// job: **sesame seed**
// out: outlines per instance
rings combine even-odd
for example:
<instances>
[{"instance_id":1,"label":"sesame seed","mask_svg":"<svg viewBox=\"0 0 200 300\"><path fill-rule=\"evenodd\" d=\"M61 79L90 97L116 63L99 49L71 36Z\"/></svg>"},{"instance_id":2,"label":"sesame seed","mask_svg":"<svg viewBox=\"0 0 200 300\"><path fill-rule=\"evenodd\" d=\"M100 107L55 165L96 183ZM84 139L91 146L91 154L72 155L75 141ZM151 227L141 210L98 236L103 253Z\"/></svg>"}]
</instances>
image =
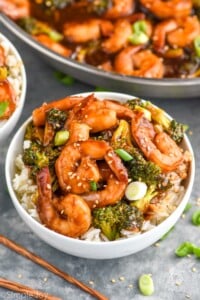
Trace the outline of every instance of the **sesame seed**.
<instances>
[{"instance_id":1,"label":"sesame seed","mask_svg":"<svg viewBox=\"0 0 200 300\"><path fill-rule=\"evenodd\" d=\"M116 281L114 278L112 279L111 280L112 283L116 283Z\"/></svg>"},{"instance_id":2,"label":"sesame seed","mask_svg":"<svg viewBox=\"0 0 200 300\"><path fill-rule=\"evenodd\" d=\"M160 243L155 243L155 247L160 247Z\"/></svg>"},{"instance_id":3,"label":"sesame seed","mask_svg":"<svg viewBox=\"0 0 200 300\"><path fill-rule=\"evenodd\" d=\"M91 285L95 284L94 283L94 281L90 280L89 283Z\"/></svg>"},{"instance_id":4,"label":"sesame seed","mask_svg":"<svg viewBox=\"0 0 200 300\"><path fill-rule=\"evenodd\" d=\"M133 288L133 285L131 284L128 285L129 288Z\"/></svg>"},{"instance_id":5,"label":"sesame seed","mask_svg":"<svg viewBox=\"0 0 200 300\"><path fill-rule=\"evenodd\" d=\"M51 190L49 189L51 189L51 185L49 184L47 184L47 189Z\"/></svg>"},{"instance_id":6,"label":"sesame seed","mask_svg":"<svg viewBox=\"0 0 200 300\"><path fill-rule=\"evenodd\" d=\"M76 185L79 187L83 186L82 185L82 182L80 182Z\"/></svg>"},{"instance_id":7,"label":"sesame seed","mask_svg":"<svg viewBox=\"0 0 200 300\"><path fill-rule=\"evenodd\" d=\"M175 284L178 286L180 286L182 283L179 281L178 280Z\"/></svg>"},{"instance_id":8,"label":"sesame seed","mask_svg":"<svg viewBox=\"0 0 200 300\"><path fill-rule=\"evenodd\" d=\"M48 281L48 278L46 277L44 277L43 281L46 282Z\"/></svg>"},{"instance_id":9,"label":"sesame seed","mask_svg":"<svg viewBox=\"0 0 200 300\"><path fill-rule=\"evenodd\" d=\"M22 278L22 274L18 274L17 276L18 278Z\"/></svg>"},{"instance_id":10,"label":"sesame seed","mask_svg":"<svg viewBox=\"0 0 200 300\"><path fill-rule=\"evenodd\" d=\"M197 270L194 266L192 269L192 272L196 272Z\"/></svg>"},{"instance_id":11,"label":"sesame seed","mask_svg":"<svg viewBox=\"0 0 200 300\"><path fill-rule=\"evenodd\" d=\"M120 281L124 281L125 279L125 277L121 276L119 278Z\"/></svg>"}]
</instances>

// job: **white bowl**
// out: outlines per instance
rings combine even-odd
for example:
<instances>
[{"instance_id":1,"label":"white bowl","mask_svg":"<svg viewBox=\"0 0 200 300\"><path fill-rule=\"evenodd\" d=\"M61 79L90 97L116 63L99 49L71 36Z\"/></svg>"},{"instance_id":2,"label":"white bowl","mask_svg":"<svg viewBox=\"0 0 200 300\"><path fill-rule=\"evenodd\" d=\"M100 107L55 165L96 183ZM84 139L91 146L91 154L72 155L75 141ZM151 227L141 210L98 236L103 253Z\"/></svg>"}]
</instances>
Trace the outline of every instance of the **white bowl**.
<instances>
[{"instance_id":1,"label":"white bowl","mask_svg":"<svg viewBox=\"0 0 200 300\"><path fill-rule=\"evenodd\" d=\"M14 71L8 76L12 79L9 79L13 89L17 92L17 103L15 111L13 113L8 120L0 120L0 143L7 137L8 137L11 132L14 128L22 112L25 100L26 91L27 83L25 70L23 62L21 57L19 53L15 47L4 35L0 33L0 45L4 46L6 58L8 67ZM10 81L13 80L13 82Z\"/></svg>"},{"instance_id":2,"label":"white bowl","mask_svg":"<svg viewBox=\"0 0 200 300\"><path fill-rule=\"evenodd\" d=\"M185 183L185 193L179 205L170 216L157 226L150 230L139 235L126 239L122 239L109 242L91 242L83 240L75 239L61 235L47 228L31 217L21 205L12 186L12 182L15 172L15 159L18 154L22 153L22 145L25 129L27 125L31 120L30 117L21 127L15 135L10 145L7 153L5 169L7 185L11 198L16 209L20 216L30 229L45 242L54 247L64 252L75 256L92 259L108 259L126 256L137 252L151 245L160 239L177 221L180 217L189 199L192 189L194 178L195 166L194 159L192 159L188 177ZM95 94L100 99L111 98L123 102L134 97L133 96L115 93L100 92ZM190 143L186 135L185 136L181 146L186 150L189 150L193 157L193 151ZM81 95L87 95L86 93Z\"/></svg>"}]
</instances>

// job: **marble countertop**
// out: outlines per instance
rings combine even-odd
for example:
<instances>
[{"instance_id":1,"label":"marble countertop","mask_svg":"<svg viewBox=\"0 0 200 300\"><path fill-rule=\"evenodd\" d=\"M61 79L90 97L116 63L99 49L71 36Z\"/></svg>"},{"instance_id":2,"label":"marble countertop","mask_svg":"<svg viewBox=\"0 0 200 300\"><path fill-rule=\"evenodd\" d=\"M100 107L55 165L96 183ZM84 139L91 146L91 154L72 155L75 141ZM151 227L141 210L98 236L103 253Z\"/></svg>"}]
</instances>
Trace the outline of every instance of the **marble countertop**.
<instances>
[{"instance_id":1,"label":"marble countertop","mask_svg":"<svg viewBox=\"0 0 200 300\"><path fill-rule=\"evenodd\" d=\"M159 99L153 102L163 108L177 119L189 125L190 129L189 137L194 150L196 162L196 177L191 197L192 208L184 217L179 220L171 234L164 240L136 254L121 258L110 260L92 260L74 257L61 252L49 246L39 239L24 223L15 210L8 193L5 180L4 165L7 149L14 132L10 136L0 147L0 233L34 252L59 268L106 295L110 300L129 300L134 299L139 300L148 298L141 295L137 285L139 276L144 273L151 273L155 284L155 293L148 299L161 300L180 300L187 299L198 300L200 296L200 261L193 256L184 258L177 258L174 253L178 245L187 240L200 245L200 227L195 227L191 222L192 213L198 209L197 200L200 196L200 150L200 99L194 99L176 100L172 99L164 100ZM33 109L44 102L60 98L72 94L80 92L93 91L94 87L75 81L73 85L69 86L64 85L55 78L55 69L49 66L27 46L25 45L0 24L0 32L4 33L16 46L24 59L28 81L26 101L23 113L17 125L16 130L31 113ZM55 295L63 299L72 300L82 299L87 300L94 299L90 295L39 266L0 245L0 277L4 277ZM0 299L28 299L28 298L0 287Z\"/></svg>"}]
</instances>

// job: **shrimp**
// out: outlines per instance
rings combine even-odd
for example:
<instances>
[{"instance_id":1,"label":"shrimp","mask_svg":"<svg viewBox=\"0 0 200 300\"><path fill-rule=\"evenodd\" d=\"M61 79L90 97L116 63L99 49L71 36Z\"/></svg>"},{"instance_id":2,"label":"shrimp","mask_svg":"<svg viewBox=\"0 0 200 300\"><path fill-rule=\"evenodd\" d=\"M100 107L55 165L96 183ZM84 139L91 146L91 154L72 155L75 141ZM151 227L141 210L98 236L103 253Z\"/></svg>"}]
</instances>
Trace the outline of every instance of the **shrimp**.
<instances>
[{"instance_id":1,"label":"shrimp","mask_svg":"<svg viewBox=\"0 0 200 300\"><path fill-rule=\"evenodd\" d=\"M144 154L146 158L152 161L162 168L165 171L172 171L176 169L180 164L183 160L183 155L181 150L175 142L171 138L167 133L163 132L156 133L154 129L153 124L144 117L143 113L137 113L132 120L131 128L132 134L136 142Z\"/></svg>"},{"instance_id":2,"label":"shrimp","mask_svg":"<svg viewBox=\"0 0 200 300\"><path fill-rule=\"evenodd\" d=\"M91 213L90 209L85 201L80 196L72 194L68 194L63 196L57 197L52 193L51 184L51 178L49 170L46 166L45 168L41 169L37 175L37 183L39 196L37 202L37 210L41 221L44 225L53 230L63 235L75 238L85 233L89 228L91 224Z\"/></svg>"},{"instance_id":3,"label":"shrimp","mask_svg":"<svg viewBox=\"0 0 200 300\"><path fill-rule=\"evenodd\" d=\"M141 46L130 46L124 49L115 57L114 66L115 71L121 74L132 76L144 77L149 78L162 78L164 73L164 69L162 61L163 60L154 54L149 50L145 50L139 51L141 48Z\"/></svg>"},{"instance_id":4,"label":"shrimp","mask_svg":"<svg viewBox=\"0 0 200 300\"><path fill-rule=\"evenodd\" d=\"M33 122L35 126L41 126L45 124L46 116L46 112L53 108L56 108L60 110L66 111L72 109L75 105L80 103L84 98L80 96L68 96L68 97L47 103L43 103L43 105L38 108L34 109L32 114Z\"/></svg>"},{"instance_id":5,"label":"shrimp","mask_svg":"<svg viewBox=\"0 0 200 300\"><path fill-rule=\"evenodd\" d=\"M71 55L72 51L65 46L64 46L61 44L52 40L50 37L45 34L39 34L32 37L35 39L43 45L59 54L63 56L68 57Z\"/></svg>"},{"instance_id":6,"label":"shrimp","mask_svg":"<svg viewBox=\"0 0 200 300\"><path fill-rule=\"evenodd\" d=\"M3 102L8 102L8 105L5 112L4 113L0 118L1 119L8 119L12 114L15 110L16 106L16 96L14 91L8 80L4 79L6 80L0 81L0 103Z\"/></svg>"},{"instance_id":7,"label":"shrimp","mask_svg":"<svg viewBox=\"0 0 200 300\"><path fill-rule=\"evenodd\" d=\"M121 161L110 146L104 141L92 140L83 141L69 144L66 145L62 151L55 164L55 168L60 187L64 191L69 191L73 193L80 194L86 193L91 191L91 181L98 182L101 180L101 175L99 169L97 165L96 160L105 160L119 181L127 182L128 178L127 172Z\"/></svg>"},{"instance_id":8,"label":"shrimp","mask_svg":"<svg viewBox=\"0 0 200 300\"><path fill-rule=\"evenodd\" d=\"M104 106L102 101L97 100L93 94L91 94L83 100L80 105L74 107L67 121L66 127L71 127L71 123L76 120L76 122L79 122L87 124L90 128L91 132L97 132L108 129L113 127L117 124L118 120L117 119L116 112Z\"/></svg>"},{"instance_id":9,"label":"shrimp","mask_svg":"<svg viewBox=\"0 0 200 300\"><path fill-rule=\"evenodd\" d=\"M112 23L106 20L94 19L90 19L79 23L75 22L65 23L63 29L63 33L66 39L71 42L76 43L83 43L95 40L98 40L101 36L103 34L107 35L109 33L108 32L112 31L113 27Z\"/></svg>"},{"instance_id":10,"label":"shrimp","mask_svg":"<svg viewBox=\"0 0 200 300\"><path fill-rule=\"evenodd\" d=\"M168 43L172 46L175 47L180 47L182 48L191 44L196 37L200 34L200 24L198 19L197 16L189 16L189 17L177 20L177 29L173 31L168 33L167 38Z\"/></svg>"},{"instance_id":11,"label":"shrimp","mask_svg":"<svg viewBox=\"0 0 200 300\"><path fill-rule=\"evenodd\" d=\"M147 9L151 12L157 17L161 19L165 19L173 17L178 18L182 17L186 17L190 15L192 10L192 0L170 0L166 1L162 0L140 0L141 4Z\"/></svg>"},{"instance_id":12,"label":"shrimp","mask_svg":"<svg viewBox=\"0 0 200 300\"><path fill-rule=\"evenodd\" d=\"M27 17L30 15L30 4L28 0L0 0L0 11L4 13L12 19L15 20L22 18Z\"/></svg>"},{"instance_id":13,"label":"shrimp","mask_svg":"<svg viewBox=\"0 0 200 300\"><path fill-rule=\"evenodd\" d=\"M159 52L163 52L164 50L165 45L166 41L166 37L168 33L173 31L173 30L177 29L177 21L174 19L170 19L159 23L155 26L154 33L152 38L153 42L153 46L155 50Z\"/></svg>"},{"instance_id":14,"label":"shrimp","mask_svg":"<svg viewBox=\"0 0 200 300\"><path fill-rule=\"evenodd\" d=\"M102 42L101 46L103 51L107 53L114 53L120 50L124 47L125 47L128 42L128 39L132 33L132 28L130 22L124 19L119 19L121 20L116 21L112 35L107 39Z\"/></svg>"},{"instance_id":15,"label":"shrimp","mask_svg":"<svg viewBox=\"0 0 200 300\"><path fill-rule=\"evenodd\" d=\"M127 184L118 180L113 176L111 175L107 182L107 183L106 187L102 190L94 192L87 193L82 195L82 197L87 203L90 208L103 207L105 206L114 204L121 200L124 195Z\"/></svg>"},{"instance_id":16,"label":"shrimp","mask_svg":"<svg viewBox=\"0 0 200 300\"><path fill-rule=\"evenodd\" d=\"M109 99L102 101L96 99L94 95L91 94L83 100L79 106L75 106L70 115L67 121L66 127L70 126L71 123L74 119L75 121L87 124L91 128L91 132L97 132L115 127L118 123L118 117L121 118L121 117L130 119L133 115L133 112L127 107L118 103L118 102Z\"/></svg>"},{"instance_id":17,"label":"shrimp","mask_svg":"<svg viewBox=\"0 0 200 300\"><path fill-rule=\"evenodd\" d=\"M153 44L155 49L160 52L164 51L165 45L167 41L170 46L171 46L175 48L179 47L182 48L191 44L194 39L199 35L200 31L200 24L198 18L195 16L190 16L186 18L176 19L172 19L164 21L158 24L155 28L154 34L153 37Z\"/></svg>"},{"instance_id":18,"label":"shrimp","mask_svg":"<svg viewBox=\"0 0 200 300\"><path fill-rule=\"evenodd\" d=\"M103 15L105 18L111 19L115 19L124 17L128 16L133 13L135 6L135 1L133 0L114 0L111 2L113 2L112 6L109 8L107 10Z\"/></svg>"}]
</instances>

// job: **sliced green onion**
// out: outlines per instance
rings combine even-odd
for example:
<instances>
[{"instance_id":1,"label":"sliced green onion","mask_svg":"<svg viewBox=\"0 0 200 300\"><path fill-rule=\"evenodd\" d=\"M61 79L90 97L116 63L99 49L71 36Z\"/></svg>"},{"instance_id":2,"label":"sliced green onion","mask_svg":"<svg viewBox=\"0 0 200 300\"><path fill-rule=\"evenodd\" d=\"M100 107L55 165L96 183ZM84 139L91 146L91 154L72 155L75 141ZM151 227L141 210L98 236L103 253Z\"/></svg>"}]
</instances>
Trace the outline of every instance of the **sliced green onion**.
<instances>
[{"instance_id":1,"label":"sliced green onion","mask_svg":"<svg viewBox=\"0 0 200 300\"><path fill-rule=\"evenodd\" d=\"M142 32L137 32L133 33L130 37L129 35L129 41L134 45L146 44L149 40L149 38L145 33L141 31Z\"/></svg>"},{"instance_id":2,"label":"sliced green onion","mask_svg":"<svg viewBox=\"0 0 200 300\"><path fill-rule=\"evenodd\" d=\"M54 144L55 146L59 146L64 145L69 138L69 131L65 130L60 130L62 131L58 131L55 136L54 140Z\"/></svg>"},{"instance_id":3,"label":"sliced green onion","mask_svg":"<svg viewBox=\"0 0 200 300\"><path fill-rule=\"evenodd\" d=\"M200 226L200 210L196 211L195 211L192 216L192 223L197 226Z\"/></svg>"},{"instance_id":4,"label":"sliced green onion","mask_svg":"<svg viewBox=\"0 0 200 300\"><path fill-rule=\"evenodd\" d=\"M152 275L146 274L144 274L139 277L139 287L140 291L143 295L148 296L152 295L154 292L154 285L153 280L151 276Z\"/></svg>"},{"instance_id":5,"label":"sliced green onion","mask_svg":"<svg viewBox=\"0 0 200 300\"><path fill-rule=\"evenodd\" d=\"M60 33L54 30L50 30L48 33L49 36L53 41L58 42L62 40L63 39L63 35Z\"/></svg>"},{"instance_id":6,"label":"sliced green onion","mask_svg":"<svg viewBox=\"0 0 200 300\"><path fill-rule=\"evenodd\" d=\"M200 57L200 36L197 36L194 40L194 45L195 51L197 56Z\"/></svg>"},{"instance_id":7,"label":"sliced green onion","mask_svg":"<svg viewBox=\"0 0 200 300\"><path fill-rule=\"evenodd\" d=\"M140 32L147 33L147 25L146 21L142 20L138 20L140 21L136 21L132 26L134 33L138 33Z\"/></svg>"},{"instance_id":8,"label":"sliced green onion","mask_svg":"<svg viewBox=\"0 0 200 300\"><path fill-rule=\"evenodd\" d=\"M57 79L62 83L68 86L72 85L74 82L74 78L59 71L57 71L54 73L56 78Z\"/></svg>"},{"instance_id":9,"label":"sliced green onion","mask_svg":"<svg viewBox=\"0 0 200 300\"><path fill-rule=\"evenodd\" d=\"M4 102L0 102L0 116L1 118L4 114L9 104L7 101L2 101Z\"/></svg>"},{"instance_id":10,"label":"sliced green onion","mask_svg":"<svg viewBox=\"0 0 200 300\"><path fill-rule=\"evenodd\" d=\"M97 183L94 181L90 181L90 189L93 191L97 191Z\"/></svg>"},{"instance_id":11,"label":"sliced green onion","mask_svg":"<svg viewBox=\"0 0 200 300\"><path fill-rule=\"evenodd\" d=\"M198 247L194 246L193 249L193 254L198 258L200 258L200 247Z\"/></svg>"},{"instance_id":12,"label":"sliced green onion","mask_svg":"<svg viewBox=\"0 0 200 300\"><path fill-rule=\"evenodd\" d=\"M188 254L192 254L193 252L193 248L195 247L194 244L193 244L189 242L185 242L183 243L175 250L175 254L180 257L184 257L188 255Z\"/></svg>"},{"instance_id":13,"label":"sliced green onion","mask_svg":"<svg viewBox=\"0 0 200 300\"><path fill-rule=\"evenodd\" d=\"M183 212L184 213L188 212L191 208L192 206L192 204L191 203L187 203Z\"/></svg>"},{"instance_id":14,"label":"sliced green onion","mask_svg":"<svg viewBox=\"0 0 200 300\"><path fill-rule=\"evenodd\" d=\"M136 181L128 184L125 191L125 195L128 200L133 201L142 199L145 195L147 191L147 187L146 183L138 181Z\"/></svg>"},{"instance_id":15,"label":"sliced green onion","mask_svg":"<svg viewBox=\"0 0 200 300\"><path fill-rule=\"evenodd\" d=\"M129 161L133 159L133 158L128 152L123 149L116 149L115 151L121 159L125 161Z\"/></svg>"}]
</instances>

